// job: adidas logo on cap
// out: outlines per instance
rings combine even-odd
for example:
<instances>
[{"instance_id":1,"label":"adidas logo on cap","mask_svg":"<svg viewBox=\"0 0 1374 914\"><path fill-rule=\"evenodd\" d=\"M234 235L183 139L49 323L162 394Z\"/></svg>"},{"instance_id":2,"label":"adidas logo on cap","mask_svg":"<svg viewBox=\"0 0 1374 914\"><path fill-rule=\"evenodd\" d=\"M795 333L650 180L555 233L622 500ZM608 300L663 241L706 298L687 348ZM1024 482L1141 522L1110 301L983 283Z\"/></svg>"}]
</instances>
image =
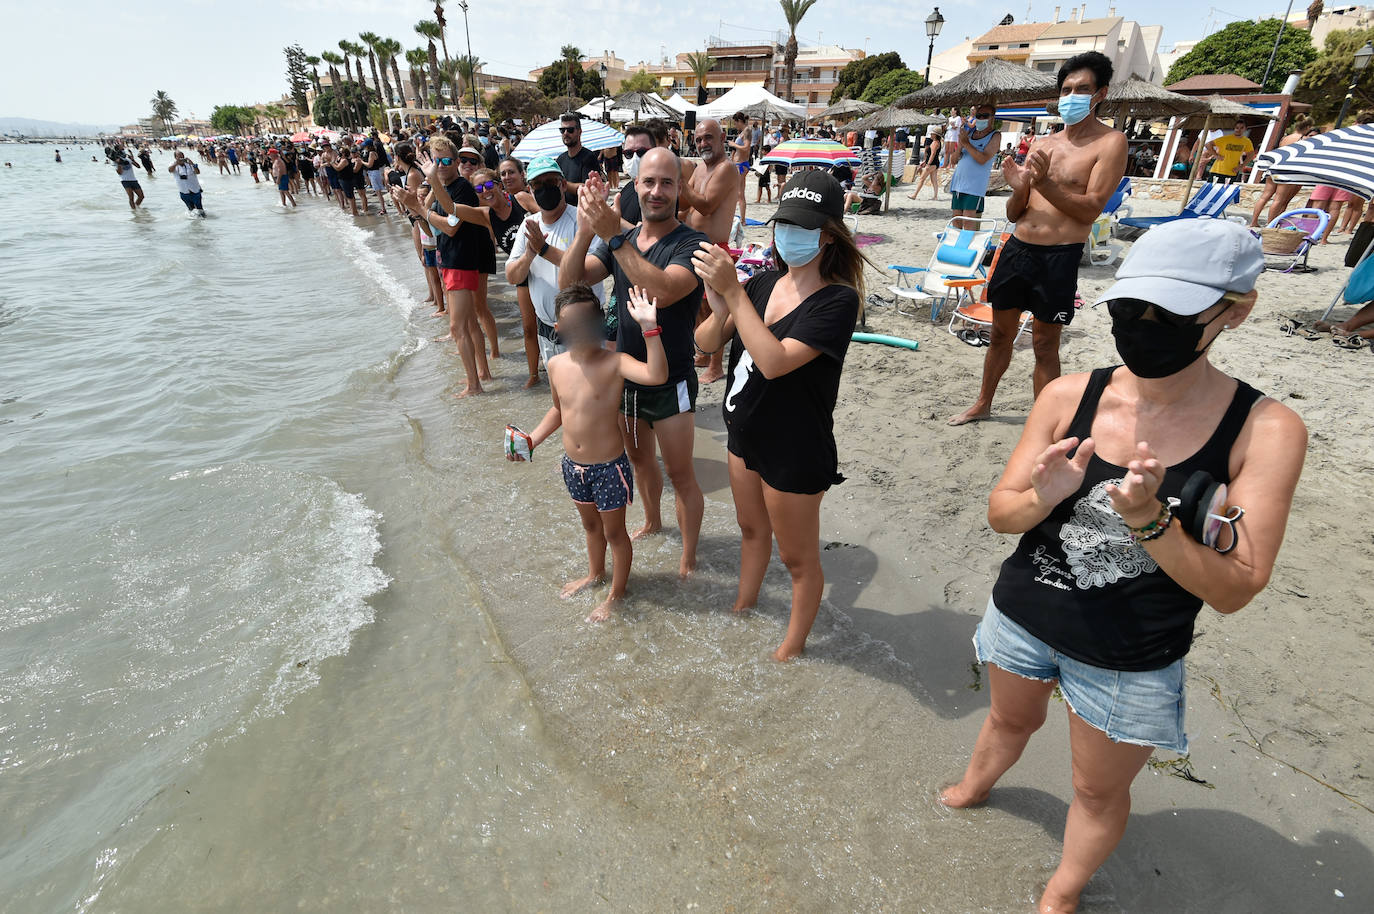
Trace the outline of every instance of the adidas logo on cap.
<instances>
[{"instance_id":1,"label":"adidas logo on cap","mask_svg":"<svg viewBox=\"0 0 1374 914\"><path fill-rule=\"evenodd\" d=\"M805 187L798 186L787 192L781 197L780 202L799 197L817 203L821 203L823 199L822 195L818 192Z\"/></svg>"}]
</instances>

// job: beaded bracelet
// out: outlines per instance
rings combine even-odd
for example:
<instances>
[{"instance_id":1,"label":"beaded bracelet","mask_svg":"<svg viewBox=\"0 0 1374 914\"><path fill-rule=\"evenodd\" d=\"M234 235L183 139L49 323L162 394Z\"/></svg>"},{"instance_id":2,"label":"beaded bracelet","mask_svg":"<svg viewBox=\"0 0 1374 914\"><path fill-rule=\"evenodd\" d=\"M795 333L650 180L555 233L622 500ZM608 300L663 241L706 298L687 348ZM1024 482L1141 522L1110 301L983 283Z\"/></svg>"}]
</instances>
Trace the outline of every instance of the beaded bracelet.
<instances>
[{"instance_id":1,"label":"beaded bracelet","mask_svg":"<svg viewBox=\"0 0 1374 914\"><path fill-rule=\"evenodd\" d=\"M1160 537L1168 530L1173 518L1171 504L1165 502L1161 504L1159 515L1142 527L1127 527L1133 541L1138 544L1151 541Z\"/></svg>"}]
</instances>

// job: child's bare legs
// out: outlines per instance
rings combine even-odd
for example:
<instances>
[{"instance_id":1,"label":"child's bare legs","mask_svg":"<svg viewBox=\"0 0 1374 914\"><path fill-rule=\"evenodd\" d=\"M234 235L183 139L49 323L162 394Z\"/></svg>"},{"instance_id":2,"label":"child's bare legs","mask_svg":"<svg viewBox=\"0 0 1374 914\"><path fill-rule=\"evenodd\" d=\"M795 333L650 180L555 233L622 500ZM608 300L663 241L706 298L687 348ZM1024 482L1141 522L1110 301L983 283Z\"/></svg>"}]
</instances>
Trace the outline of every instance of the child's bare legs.
<instances>
[{"instance_id":1,"label":"child's bare legs","mask_svg":"<svg viewBox=\"0 0 1374 914\"><path fill-rule=\"evenodd\" d=\"M742 458L732 453L727 455L732 496L735 504L737 521L741 534L739 581L736 600L731 612L744 613L757 606L759 593L772 552L772 529L763 495L762 481L758 474L746 467Z\"/></svg>"},{"instance_id":2,"label":"child's bare legs","mask_svg":"<svg viewBox=\"0 0 1374 914\"><path fill-rule=\"evenodd\" d=\"M437 302L435 315L446 313L444 293L438 268L425 266L424 270L431 297L425 301Z\"/></svg>"},{"instance_id":3,"label":"child's bare legs","mask_svg":"<svg viewBox=\"0 0 1374 914\"><path fill-rule=\"evenodd\" d=\"M475 310L475 304L466 321L466 334L473 348L479 380L488 381L493 379L486 354L485 343Z\"/></svg>"},{"instance_id":4,"label":"child's bare legs","mask_svg":"<svg viewBox=\"0 0 1374 914\"><path fill-rule=\"evenodd\" d=\"M613 511L599 512L599 520L602 532L601 542L603 547L609 543L612 557L612 583L610 595L585 618L589 622L598 622L607 620L624 598L633 555L633 547L625 523L626 509L622 507ZM604 550L602 556L602 574L604 577ZM589 533L588 537L589 551L592 545Z\"/></svg>"},{"instance_id":5,"label":"child's bare legs","mask_svg":"<svg viewBox=\"0 0 1374 914\"><path fill-rule=\"evenodd\" d=\"M446 294L448 307L451 337L455 341L465 373L466 385L463 391L458 394L460 398L482 393L482 388L479 378L476 356L478 351L474 347L469 325L475 326L472 313L473 309L473 296L471 290L449 290Z\"/></svg>"},{"instance_id":6,"label":"child's bare legs","mask_svg":"<svg viewBox=\"0 0 1374 914\"><path fill-rule=\"evenodd\" d=\"M537 318L528 286L517 286L517 301L521 317L523 344L527 361L528 379L524 386L527 389L539 384L539 370L540 352L536 324Z\"/></svg>"},{"instance_id":7,"label":"child's bare legs","mask_svg":"<svg viewBox=\"0 0 1374 914\"><path fill-rule=\"evenodd\" d=\"M607 544L601 515L594 504L575 502L578 509L586 540L589 562L588 576L566 583L559 593L561 598L568 599L588 588L603 583L605 579L605 555ZM620 513L623 531L623 508Z\"/></svg>"},{"instance_id":8,"label":"child's bare legs","mask_svg":"<svg viewBox=\"0 0 1374 914\"><path fill-rule=\"evenodd\" d=\"M824 492L810 495L781 492L762 482L762 493L771 525L778 544L779 557L792 577L792 599L787 634L772 656L783 662L800 656L818 611L824 583L819 553L819 509Z\"/></svg>"},{"instance_id":9,"label":"child's bare legs","mask_svg":"<svg viewBox=\"0 0 1374 914\"><path fill-rule=\"evenodd\" d=\"M500 359L499 340L495 320L488 306L488 274L480 273L478 280L478 287L475 297L475 313L477 319L490 347L490 359ZM487 373L483 375L483 380L491 380L491 375Z\"/></svg>"}]
</instances>

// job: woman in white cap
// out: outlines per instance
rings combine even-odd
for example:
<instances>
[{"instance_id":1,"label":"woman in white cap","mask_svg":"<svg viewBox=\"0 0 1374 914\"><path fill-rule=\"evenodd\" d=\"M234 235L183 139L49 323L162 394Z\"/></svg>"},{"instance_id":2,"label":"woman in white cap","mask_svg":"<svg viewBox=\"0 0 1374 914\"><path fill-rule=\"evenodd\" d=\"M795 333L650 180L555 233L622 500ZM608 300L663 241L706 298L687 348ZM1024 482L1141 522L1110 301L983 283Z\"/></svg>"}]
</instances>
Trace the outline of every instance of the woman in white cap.
<instances>
[{"instance_id":1,"label":"woman in white cap","mask_svg":"<svg viewBox=\"0 0 1374 914\"><path fill-rule=\"evenodd\" d=\"M1203 602L1224 614L1237 612L1266 586L1279 550L1306 449L1306 428L1294 412L1212 366L1206 352L1221 333L1234 329L1252 312L1263 259L1259 241L1241 226L1221 220L1185 220L1154 227L1136 243L1117 273L1117 282L1104 296L1122 366L1057 378L1036 400L1019 443L989 501L989 522L997 532L1022 534L1017 550L1004 563L973 641L979 662L987 663L992 705L963 777L939 796L950 807L982 804L1045 719L1049 697L1057 684L1068 706L1074 790L1064 833L1062 859L1040 898L1040 911L1074 911L1087 881L1120 842L1130 809L1130 785L1156 747L1185 754L1183 661Z\"/></svg>"},{"instance_id":2,"label":"woman in white cap","mask_svg":"<svg viewBox=\"0 0 1374 914\"><path fill-rule=\"evenodd\" d=\"M828 488L842 480L832 423L843 363L859 311L865 261L843 221L843 188L828 172L810 169L794 176L784 188L774 220L774 249L784 272L762 271L741 287L729 254L717 246L702 242L693 265L705 283L712 315L696 329L696 347L714 353L730 342L727 377L730 384L723 401L731 488L741 532L740 578L734 611L743 612L755 607L776 536L780 557L792 576L792 600L787 635L772 656L782 662L799 656L817 614L824 582L819 555L820 503Z\"/></svg>"}]
</instances>

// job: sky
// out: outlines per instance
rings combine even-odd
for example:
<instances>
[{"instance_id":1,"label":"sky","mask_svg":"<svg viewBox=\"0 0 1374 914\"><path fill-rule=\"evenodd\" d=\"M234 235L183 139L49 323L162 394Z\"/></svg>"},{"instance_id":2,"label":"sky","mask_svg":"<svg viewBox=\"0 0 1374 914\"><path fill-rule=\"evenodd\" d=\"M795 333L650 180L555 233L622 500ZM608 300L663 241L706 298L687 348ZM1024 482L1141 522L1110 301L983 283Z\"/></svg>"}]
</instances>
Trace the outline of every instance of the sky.
<instances>
[{"instance_id":1,"label":"sky","mask_svg":"<svg viewBox=\"0 0 1374 914\"><path fill-rule=\"evenodd\" d=\"M0 21L5 22L5 52L0 59L0 116L97 124L125 124L150 113L149 100L159 88L171 94L183 116L207 117L216 104L243 104L279 98L286 88L282 47L297 42L314 55L366 30L398 39L406 48L422 46L413 23L432 16L432 5L420 0L180 0L176 3L0 0ZM630 63L703 48L712 33L733 41L761 37L785 25L776 0L733 0L712 4L694 0L579 0L570 4L556 0L469 0L472 48L491 74L526 77L529 70L550 62L563 44L574 44L591 56L607 48ZM798 39L882 52L896 49L911 68L923 68L928 42L923 25L931 7L898 0L819 0L802 21ZM1147 25L1164 25L1162 52L1180 40L1195 40L1236 20L1283 10L1274 0L1247 12L1254 0L1224 0L1230 9L1204 8L1195 0L1097 0L1088 4L1087 17L1105 16L1112 4L1120 15ZM939 4L946 21L935 52L988 30L1009 12L1018 22L1028 21L1025 1L945 0ZM445 5L450 55L464 53L463 15L453 0ZM1049 20L1056 3L1033 0L1029 21Z\"/></svg>"}]
</instances>

